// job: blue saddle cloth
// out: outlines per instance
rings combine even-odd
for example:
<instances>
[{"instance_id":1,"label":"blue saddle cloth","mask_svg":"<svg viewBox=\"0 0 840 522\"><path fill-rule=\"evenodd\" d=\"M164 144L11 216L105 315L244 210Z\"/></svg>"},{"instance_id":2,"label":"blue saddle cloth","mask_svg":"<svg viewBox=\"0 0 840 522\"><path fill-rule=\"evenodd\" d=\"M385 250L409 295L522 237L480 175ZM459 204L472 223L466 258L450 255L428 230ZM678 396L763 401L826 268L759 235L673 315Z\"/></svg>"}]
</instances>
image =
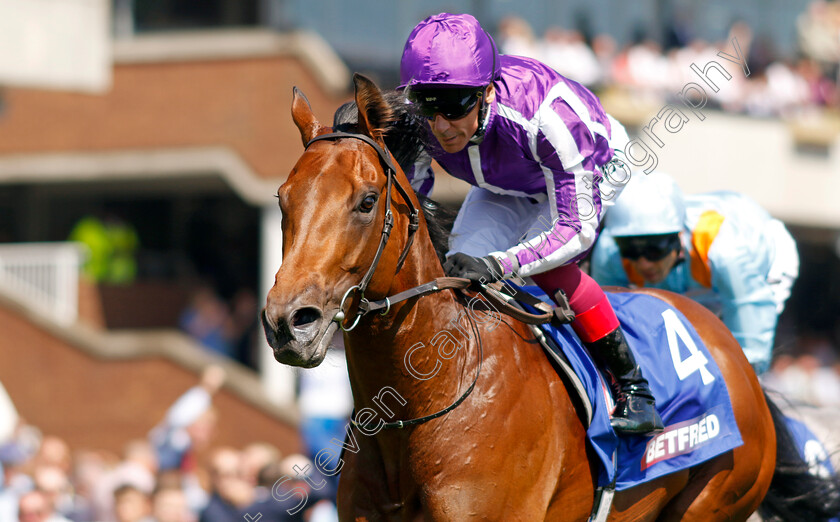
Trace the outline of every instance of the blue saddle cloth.
<instances>
[{"instance_id":1,"label":"blue saddle cloth","mask_svg":"<svg viewBox=\"0 0 840 522\"><path fill-rule=\"evenodd\" d=\"M593 418L587 431L589 442L602 463L597 485L608 486L614 482L616 490L627 489L661 476L688 468L731 450L743 444L732 410L727 387L717 365L691 324L681 313L663 301L649 295L628 293L607 293L628 341L657 401L657 408L665 425L664 432L643 436L617 436L609 424L609 414L613 406L605 380L570 326L541 325L544 331L554 339L583 383L591 402ZM547 302L551 301L537 288L525 287L526 291Z\"/></svg>"}]
</instances>

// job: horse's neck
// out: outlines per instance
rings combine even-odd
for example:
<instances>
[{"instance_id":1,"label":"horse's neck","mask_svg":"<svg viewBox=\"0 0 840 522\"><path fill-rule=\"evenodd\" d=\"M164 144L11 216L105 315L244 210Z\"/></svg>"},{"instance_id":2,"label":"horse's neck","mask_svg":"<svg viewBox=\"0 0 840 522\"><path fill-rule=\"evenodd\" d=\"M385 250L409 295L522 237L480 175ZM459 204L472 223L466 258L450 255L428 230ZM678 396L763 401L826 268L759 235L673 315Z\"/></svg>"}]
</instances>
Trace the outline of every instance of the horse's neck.
<instances>
[{"instance_id":1,"label":"horse's neck","mask_svg":"<svg viewBox=\"0 0 840 522\"><path fill-rule=\"evenodd\" d=\"M472 348L474 336L465 317L465 308L452 291L447 290L394 305L386 316L363 319L362 324L347 336L347 356L356 410L377 405L376 397L387 387L408 403L400 408L394 419L406 420L405 415L421 416L432 412L429 408L448 406L437 403L447 400L434 397L446 388L450 395L461 392L468 383L462 384L465 366L474 367L477 355ZM419 237L402 270L394 279L389 295L423 284L443 275L427 237ZM449 360L440 356L440 352L450 356Z\"/></svg>"}]
</instances>

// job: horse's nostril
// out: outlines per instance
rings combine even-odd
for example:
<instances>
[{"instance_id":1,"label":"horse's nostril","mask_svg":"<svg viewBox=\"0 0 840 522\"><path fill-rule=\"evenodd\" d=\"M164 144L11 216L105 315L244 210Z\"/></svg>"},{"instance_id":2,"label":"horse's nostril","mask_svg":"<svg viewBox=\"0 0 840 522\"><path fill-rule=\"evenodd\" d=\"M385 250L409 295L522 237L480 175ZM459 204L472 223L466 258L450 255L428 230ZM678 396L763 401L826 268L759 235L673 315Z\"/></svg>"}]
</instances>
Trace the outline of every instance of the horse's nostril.
<instances>
[{"instance_id":1,"label":"horse's nostril","mask_svg":"<svg viewBox=\"0 0 840 522\"><path fill-rule=\"evenodd\" d=\"M318 309L311 307L307 307L299 309L295 312L292 319L292 323L295 328L299 328L304 327L316 321L321 318L321 314Z\"/></svg>"}]
</instances>

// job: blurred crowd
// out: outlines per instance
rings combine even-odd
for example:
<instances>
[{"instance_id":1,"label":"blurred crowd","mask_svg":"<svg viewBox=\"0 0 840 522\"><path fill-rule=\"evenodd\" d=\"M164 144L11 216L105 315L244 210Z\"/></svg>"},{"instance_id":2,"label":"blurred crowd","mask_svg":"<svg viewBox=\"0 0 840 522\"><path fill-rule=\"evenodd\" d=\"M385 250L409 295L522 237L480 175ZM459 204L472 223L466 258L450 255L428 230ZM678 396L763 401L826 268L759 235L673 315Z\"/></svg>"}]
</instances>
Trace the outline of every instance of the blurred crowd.
<instances>
[{"instance_id":1,"label":"blurred crowd","mask_svg":"<svg viewBox=\"0 0 840 522\"><path fill-rule=\"evenodd\" d=\"M72 450L65 441L23 421L0 384L0 521L45 522L218 522L238 520L331 522L337 519L334 503L338 479L320 475L311 458L335 439L342 440L353 402L339 336L322 367L299 373L299 402L305 454L284 455L270 442L254 443L242 448L213 445L213 434L218 418L211 402L225 379L222 370L211 366L197 386L186 391L145 438L127 441L121 454L93 449ZM840 59L840 4L816 1L797 19L800 49L797 59L776 56L769 40L756 34L744 23L733 24L726 40L707 42L675 29L665 43L641 36L623 48L608 34L587 36L581 31L553 27L538 38L525 20L515 17L504 18L497 29L502 53L534 57L597 92L618 88L638 101L655 105L672 101L687 83L699 81L689 66L719 60L718 51L734 54L731 41L736 38L750 70L750 75L736 74L736 64L726 64L733 77L716 93L709 92L711 104L728 111L759 117L797 117L839 107L838 66ZM180 318L179 327L212 351L256 368L254 336L259 334L257 297L245 288L226 301L208 284L199 284ZM825 339L803 339L795 351L776 354L771 371L762 377L763 384L802 404L840 407L840 360L834 347ZM93 233L81 228L75 232L83 241ZM307 492L307 502L297 492Z\"/></svg>"},{"instance_id":2,"label":"blurred crowd","mask_svg":"<svg viewBox=\"0 0 840 522\"><path fill-rule=\"evenodd\" d=\"M701 68L714 59L733 75L717 93L708 92L711 106L756 117L795 117L838 106L838 62L840 58L840 5L833 3L815 2L798 20L800 36L798 57L793 59L777 54L769 37L756 35L749 26L741 22L733 24L725 40L711 42L692 37L690 31L674 26L667 31L664 43L639 34L633 43L620 47L610 34L587 35L579 30L550 27L541 37L537 37L528 23L519 17L507 17L500 22L498 29L500 49L503 53L533 57L545 63L564 75L600 93L607 89L618 89L627 93L634 101L656 105L674 101L685 85L699 80L690 67L692 63ZM737 74L738 66L717 56L720 51L735 57L732 38L737 41L749 69L749 75Z\"/></svg>"},{"instance_id":3,"label":"blurred crowd","mask_svg":"<svg viewBox=\"0 0 840 522\"><path fill-rule=\"evenodd\" d=\"M639 32L631 43L620 46L611 34L591 34L584 20L579 29L551 27L538 36L528 22L518 16L509 16L500 21L496 34L501 53L534 57L567 77L585 85L602 98L616 93L645 110L668 103L683 107L677 96L691 81L707 87L691 67L693 63L702 70L710 61L718 61L731 75L730 79L723 78L718 92L705 88L709 101L706 106L753 117L810 120L837 113L840 108L840 3L815 0L796 19L797 50L794 56L783 55L773 44L773 35L760 34L744 22L733 22L724 40L708 41L695 37L687 24L673 21L658 40ZM828 337L813 338L802 337L789 349L776 349L772 369L761 379L766 387L781 392L794 403L823 407L840 407L840 351ZM720 57L719 51L735 58L739 51L746 59L749 75L743 74L738 65ZM733 39L737 40L739 49L734 48ZM710 77L719 78L714 70Z\"/></svg>"},{"instance_id":4,"label":"blurred crowd","mask_svg":"<svg viewBox=\"0 0 840 522\"><path fill-rule=\"evenodd\" d=\"M199 282L192 288L187 305L182 311L178 321L178 327L212 353L228 357L254 369L258 368L258 356L255 351L257 337L260 333L258 327L259 310L257 297L252 289L244 287L237 289L230 299L224 300L210 283Z\"/></svg>"},{"instance_id":5,"label":"blurred crowd","mask_svg":"<svg viewBox=\"0 0 840 522\"><path fill-rule=\"evenodd\" d=\"M41 522L227 522L239 520L333 522L337 519L334 501L338 479L321 475L308 456L303 454L283 455L277 447L268 442L256 442L241 448L212 445L217 417L212 398L225 379L222 368L211 366L203 374L200 384L188 390L171 406L162 420L145 438L127 441L121 454L92 449L72 450L64 440L23 421L0 383L0 521Z\"/></svg>"},{"instance_id":6,"label":"blurred crowd","mask_svg":"<svg viewBox=\"0 0 840 522\"><path fill-rule=\"evenodd\" d=\"M776 349L771 370L761 377L765 388L779 392L792 403L818 407L840 407L840 359L835 348L828 338L820 336L800 338L794 350Z\"/></svg>"}]
</instances>

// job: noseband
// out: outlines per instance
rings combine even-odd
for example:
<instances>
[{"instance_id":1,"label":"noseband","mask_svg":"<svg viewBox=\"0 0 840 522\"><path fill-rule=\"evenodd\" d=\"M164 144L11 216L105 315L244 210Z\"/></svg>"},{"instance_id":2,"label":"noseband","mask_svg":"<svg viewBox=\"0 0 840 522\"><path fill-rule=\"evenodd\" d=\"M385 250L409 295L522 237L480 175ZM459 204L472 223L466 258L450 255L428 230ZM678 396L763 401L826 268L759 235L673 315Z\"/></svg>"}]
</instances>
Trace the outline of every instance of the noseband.
<instances>
[{"instance_id":1,"label":"noseband","mask_svg":"<svg viewBox=\"0 0 840 522\"><path fill-rule=\"evenodd\" d=\"M443 277L378 301L371 302L364 298L364 292L371 280L389 238L393 223L391 187L395 186L408 206L410 219L407 240L397 264L396 273L400 270L405 260L419 226L419 213L406 190L395 178L396 169L391 156L386 147L381 146L368 136L355 133L336 132L316 136L306 144L306 148L316 141L325 140L336 140L346 138L357 139L370 145L377 153L387 178L386 193L386 211L379 245L373 261L367 272L359 284L353 286L345 293L339 306L339 310L333 320L345 331L353 330L358 324L362 316L370 312L382 310L381 314L385 316L390 310L391 304L449 289L465 289L469 284L468 280L459 278ZM483 352L481 337L472 315L467 314L478 342L478 362L474 379L461 396L447 407L433 414L417 418L384 423L380 428L387 429L400 429L424 423L444 415L460 405L473 391L481 371ZM492 302L521 320L534 324L548 322L552 314L531 315L509 305L504 299L493 298ZM353 322L348 328L344 324L346 316L344 309L347 298L357 292L360 300ZM355 419L355 410L349 422L357 428L371 429L375 426L359 424ZM488 298L492 298L494 294L484 293Z\"/></svg>"},{"instance_id":2,"label":"noseband","mask_svg":"<svg viewBox=\"0 0 840 522\"><path fill-rule=\"evenodd\" d=\"M364 297L364 293L371 280L386 246L392 229L394 220L391 208L392 201L391 190L392 184L399 191L409 208L410 221L408 227L408 237L396 267L396 274L400 271L414 239L414 235L419 227L419 212L412 202L407 191L395 178L396 169L393 163L392 157L387 148L378 144L368 136L356 133L334 132L313 137L306 145L306 149L316 141L348 138L360 140L371 146L377 153L384 170L387 179L386 192L386 212L379 244L372 263L360 283L351 287L344 295L340 304L338 314L333 318L344 331L350 331L357 326L362 316L370 310L369 303ZM344 310L345 302L353 293L358 293L360 305L352 324L347 328L344 324L346 316ZM383 313L387 313L390 306L390 300L389 305Z\"/></svg>"}]
</instances>

